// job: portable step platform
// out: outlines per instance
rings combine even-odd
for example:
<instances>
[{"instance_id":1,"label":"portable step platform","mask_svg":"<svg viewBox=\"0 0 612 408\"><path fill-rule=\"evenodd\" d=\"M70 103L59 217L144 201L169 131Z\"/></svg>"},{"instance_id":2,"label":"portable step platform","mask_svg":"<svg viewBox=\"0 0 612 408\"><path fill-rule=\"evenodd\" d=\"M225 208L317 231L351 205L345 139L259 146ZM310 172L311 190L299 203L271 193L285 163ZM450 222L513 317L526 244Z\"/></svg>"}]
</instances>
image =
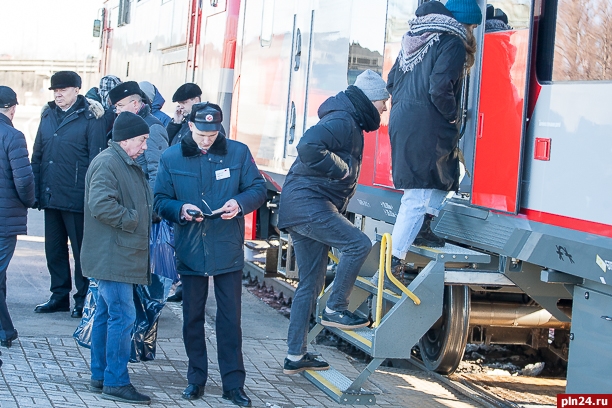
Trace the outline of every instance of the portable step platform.
<instances>
[{"instance_id":1,"label":"portable step platform","mask_svg":"<svg viewBox=\"0 0 612 408\"><path fill-rule=\"evenodd\" d=\"M372 270L361 270L349 299L349 311L367 315L361 310L363 304L373 296L376 300L375 320L371 327L349 330L321 326L320 316L330 294L334 282L328 286L318 300L316 314L318 323L309 331L308 339L311 343L324 328L373 357L371 361L355 380L351 380L333 368L326 371L306 371L302 374L339 404L368 405L377 403L375 394L362 388L368 377L388 358L410 359L412 348L442 315L446 277L444 265L449 264L453 267L464 265L488 264L491 260L489 255L447 243L443 248L411 247L411 255L425 260L426 265L406 288L390 274L391 248L391 234L385 234L380 243L380 255L379 270L384 270L392 281L402 289L401 295L382 288L383 278L379 278L379 285L375 285L367 276L372 275ZM482 271L475 271L471 281L500 281L499 274L494 273L484 276ZM454 269L454 273L462 272L468 275L472 272L468 270ZM389 309L383 314L383 300ZM377 256L374 247L370 256ZM365 265L371 266L373 262L366 261Z\"/></svg>"}]
</instances>

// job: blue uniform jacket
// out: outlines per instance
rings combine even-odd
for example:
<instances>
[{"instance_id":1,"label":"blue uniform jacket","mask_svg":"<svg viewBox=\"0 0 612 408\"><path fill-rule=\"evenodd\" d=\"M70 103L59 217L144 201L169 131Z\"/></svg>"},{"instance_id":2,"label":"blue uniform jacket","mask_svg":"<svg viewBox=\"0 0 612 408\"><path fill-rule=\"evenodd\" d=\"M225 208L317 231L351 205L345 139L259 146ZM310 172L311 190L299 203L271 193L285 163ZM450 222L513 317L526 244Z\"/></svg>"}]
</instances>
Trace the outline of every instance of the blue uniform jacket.
<instances>
[{"instance_id":1,"label":"blue uniform jacket","mask_svg":"<svg viewBox=\"0 0 612 408\"><path fill-rule=\"evenodd\" d=\"M207 153L203 154L189 132L180 143L169 148L161 155L154 192L154 211L165 219L174 223L175 248L178 273L186 275L211 276L242 270L244 265L244 216L258 208L265 202L266 194L265 183L247 146L239 142L226 139L221 132ZM206 218L201 223L182 220L180 216L182 206L186 203L194 204L206 213L203 198L213 211L221 207L232 197L240 205L242 212L231 220L224 220L220 218Z\"/></svg>"}]
</instances>

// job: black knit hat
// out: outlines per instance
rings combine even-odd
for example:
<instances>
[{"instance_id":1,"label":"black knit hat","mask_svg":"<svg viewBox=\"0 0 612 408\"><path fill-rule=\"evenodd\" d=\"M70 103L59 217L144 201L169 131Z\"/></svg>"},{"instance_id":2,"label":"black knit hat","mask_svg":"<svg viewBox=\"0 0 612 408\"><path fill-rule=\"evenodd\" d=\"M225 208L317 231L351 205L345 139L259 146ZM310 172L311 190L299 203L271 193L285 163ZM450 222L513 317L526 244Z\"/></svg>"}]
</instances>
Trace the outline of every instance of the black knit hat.
<instances>
[{"instance_id":1,"label":"black knit hat","mask_svg":"<svg viewBox=\"0 0 612 408\"><path fill-rule=\"evenodd\" d=\"M143 93L140 88L137 82L133 81L128 81L119 84L113 88L108 92L108 96L112 104L114 105L121 100L129 96L134 95L138 95L142 97Z\"/></svg>"},{"instance_id":2,"label":"black knit hat","mask_svg":"<svg viewBox=\"0 0 612 408\"><path fill-rule=\"evenodd\" d=\"M113 125L112 138L113 142L118 142L147 134L149 134L149 128L146 122L139 116L130 112L122 112L117 117Z\"/></svg>"},{"instance_id":3,"label":"black knit hat","mask_svg":"<svg viewBox=\"0 0 612 408\"><path fill-rule=\"evenodd\" d=\"M201 88L197 84L193 83L187 83L180 86L174 94L172 98L172 102L180 102L185 101L192 98L201 96L202 94Z\"/></svg>"},{"instance_id":4,"label":"black knit hat","mask_svg":"<svg viewBox=\"0 0 612 408\"><path fill-rule=\"evenodd\" d=\"M18 104L17 99L16 93L9 87L5 86L0 86L0 108L8 108Z\"/></svg>"},{"instance_id":5,"label":"black knit hat","mask_svg":"<svg viewBox=\"0 0 612 408\"><path fill-rule=\"evenodd\" d=\"M76 72L70 71L57 71L51 78L51 85L49 89L52 90L65 88L72 87L81 88L82 83L81 78Z\"/></svg>"},{"instance_id":6,"label":"black knit hat","mask_svg":"<svg viewBox=\"0 0 612 408\"><path fill-rule=\"evenodd\" d=\"M190 122L193 122L197 129L201 131L217 131L221 130L223 118L222 111L218 105L207 102L194 104L192 107L189 119Z\"/></svg>"}]
</instances>

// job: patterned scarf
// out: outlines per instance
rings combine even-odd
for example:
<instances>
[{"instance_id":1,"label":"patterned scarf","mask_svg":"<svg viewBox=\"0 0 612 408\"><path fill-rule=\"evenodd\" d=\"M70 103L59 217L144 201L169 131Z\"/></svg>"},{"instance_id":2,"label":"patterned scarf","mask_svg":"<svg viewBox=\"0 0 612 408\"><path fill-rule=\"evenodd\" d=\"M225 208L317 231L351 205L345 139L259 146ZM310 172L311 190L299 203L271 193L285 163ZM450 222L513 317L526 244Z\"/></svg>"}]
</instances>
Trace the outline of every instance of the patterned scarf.
<instances>
[{"instance_id":1,"label":"patterned scarf","mask_svg":"<svg viewBox=\"0 0 612 408\"><path fill-rule=\"evenodd\" d=\"M458 36L465 42L467 38L466 30L461 23L450 17L439 14L429 14L424 16L415 18L409 21L410 29L402 38L402 48L398 57L400 67L404 73L413 70L416 65L422 61L434 42L439 41L440 35L445 33Z\"/></svg>"},{"instance_id":2,"label":"patterned scarf","mask_svg":"<svg viewBox=\"0 0 612 408\"><path fill-rule=\"evenodd\" d=\"M98 93L101 99L101 102L105 109L108 109L109 107L108 95L109 91L122 82L118 77L112 75L108 75L101 78L100 82L100 86L98 90Z\"/></svg>"}]
</instances>

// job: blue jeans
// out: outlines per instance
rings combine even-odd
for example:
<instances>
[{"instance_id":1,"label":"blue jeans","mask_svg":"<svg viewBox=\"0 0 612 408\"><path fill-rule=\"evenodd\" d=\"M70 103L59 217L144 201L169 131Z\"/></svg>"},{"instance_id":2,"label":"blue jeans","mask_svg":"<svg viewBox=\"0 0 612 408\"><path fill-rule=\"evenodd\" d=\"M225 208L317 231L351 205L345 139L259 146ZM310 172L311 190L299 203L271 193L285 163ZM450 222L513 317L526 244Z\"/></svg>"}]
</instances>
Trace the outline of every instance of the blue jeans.
<instances>
[{"instance_id":1,"label":"blue jeans","mask_svg":"<svg viewBox=\"0 0 612 408\"><path fill-rule=\"evenodd\" d=\"M392 234L392 255L400 259L404 259L410 247L414 241L424 221L424 216L426 213L437 216L444 203L449 192L435 189L405 189L402 197L400 206Z\"/></svg>"},{"instance_id":2,"label":"blue jeans","mask_svg":"<svg viewBox=\"0 0 612 408\"><path fill-rule=\"evenodd\" d=\"M6 302L6 285L7 277L6 272L15 250L17 238L16 236L12 236L8 237L0 237L0 339L5 340L13 337L16 331L13 325Z\"/></svg>"},{"instance_id":3,"label":"blue jeans","mask_svg":"<svg viewBox=\"0 0 612 408\"><path fill-rule=\"evenodd\" d=\"M91 336L91 380L103 380L104 385L113 387L124 386L130 384L130 380L127 368L131 350L131 333L136 315L133 297L133 284L102 280L98 280L98 296Z\"/></svg>"},{"instance_id":4,"label":"blue jeans","mask_svg":"<svg viewBox=\"0 0 612 408\"><path fill-rule=\"evenodd\" d=\"M314 310L317 298L323 287L328 263L328 252L331 247L337 248L341 253L331 293L326 306L335 311L342 311L347 309L351 292L358 274L372 247L370 239L338 212L330 211L316 214L313 222L287 228L291 235L298 267L299 281L292 303L288 336L288 354L299 355L306 353L310 317Z\"/></svg>"}]
</instances>

